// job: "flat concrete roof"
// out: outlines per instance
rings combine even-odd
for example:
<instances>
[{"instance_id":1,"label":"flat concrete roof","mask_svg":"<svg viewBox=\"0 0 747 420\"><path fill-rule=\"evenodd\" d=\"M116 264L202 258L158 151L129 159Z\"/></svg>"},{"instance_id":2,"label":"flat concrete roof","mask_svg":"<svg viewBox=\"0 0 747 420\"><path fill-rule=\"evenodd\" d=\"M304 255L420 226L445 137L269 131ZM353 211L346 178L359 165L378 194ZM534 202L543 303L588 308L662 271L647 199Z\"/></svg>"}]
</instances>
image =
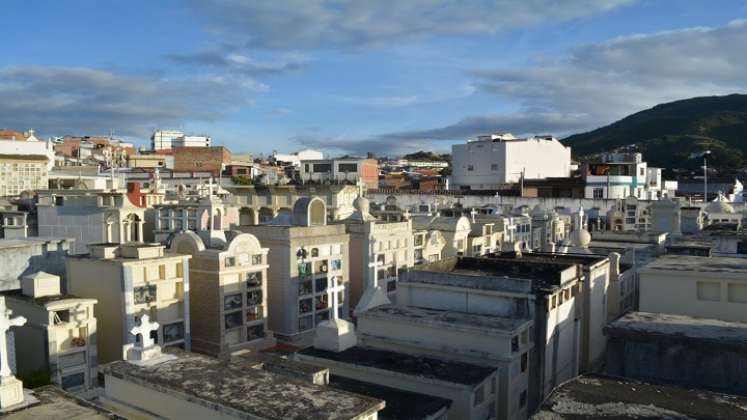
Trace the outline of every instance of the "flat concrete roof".
<instances>
[{"instance_id":1,"label":"flat concrete roof","mask_svg":"<svg viewBox=\"0 0 747 420\"><path fill-rule=\"evenodd\" d=\"M0 239L0 249L8 249L12 248L25 247L53 242L55 243L64 242L68 242L72 243L76 240L73 238L51 237L28 237L26 238Z\"/></svg>"},{"instance_id":2,"label":"flat concrete roof","mask_svg":"<svg viewBox=\"0 0 747 420\"><path fill-rule=\"evenodd\" d=\"M301 355L329 360L337 362L395 372L399 374L414 376L446 382L472 386L480 384L491 375L496 372L496 368L486 367L467 363L452 361L430 357L422 357L410 354L359 346L355 346L341 352L333 352L310 347L300 351Z\"/></svg>"},{"instance_id":3,"label":"flat concrete roof","mask_svg":"<svg viewBox=\"0 0 747 420\"><path fill-rule=\"evenodd\" d=\"M509 335L533 322L528 318L513 318L474 314L463 312L395 305L381 305L360 314L359 318L394 320L403 320L407 322L441 328L471 330L477 333Z\"/></svg>"},{"instance_id":4,"label":"flat concrete roof","mask_svg":"<svg viewBox=\"0 0 747 420\"><path fill-rule=\"evenodd\" d=\"M53 385L48 385L33 390L33 395L39 402L2 414L2 417L7 420L38 420L55 419L78 420L100 420L109 419L124 420L125 418L114 414L109 411L74 396Z\"/></svg>"},{"instance_id":5,"label":"flat concrete roof","mask_svg":"<svg viewBox=\"0 0 747 420\"><path fill-rule=\"evenodd\" d=\"M721 257L710 257L686 255L665 255L651 262L641 269L642 271L659 270L722 273L743 274L747 275L747 258Z\"/></svg>"},{"instance_id":6,"label":"flat concrete roof","mask_svg":"<svg viewBox=\"0 0 747 420\"><path fill-rule=\"evenodd\" d=\"M169 349L168 353L176 355L176 359L170 360L151 366L143 367L124 361L113 362L100 368L105 374L161 392L219 411L221 407L265 419L353 419L366 413L371 414L383 408L384 401L302 381L258 369L256 362L239 358L229 361L224 361L175 349Z\"/></svg>"},{"instance_id":7,"label":"flat concrete roof","mask_svg":"<svg viewBox=\"0 0 747 420\"><path fill-rule=\"evenodd\" d=\"M677 338L683 338L714 341L744 345L747 345L747 323L726 321L660 313L638 312L630 312L609 324L605 330L607 334L617 335L636 334L647 334Z\"/></svg>"},{"instance_id":8,"label":"flat concrete roof","mask_svg":"<svg viewBox=\"0 0 747 420\"><path fill-rule=\"evenodd\" d=\"M655 419L726 419L743 420L747 411L747 397L696 390L669 385L658 385L619 378L614 378L598 375L583 375L565 383L554 390L531 419L535 420L582 419L600 419L630 420L646 418Z\"/></svg>"},{"instance_id":9,"label":"flat concrete roof","mask_svg":"<svg viewBox=\"0 0 747 420\"><path fill-rule=\"evenodd\" d=\"M378 413L378 419L383 420L410 420L429 419L443 410L448 410L452 404L451 400L414 392L405 391L393 388L334 375L331 375L329 386L351 392L385 400L387 404L385 408Z\"/></svg>"}]
</instances>

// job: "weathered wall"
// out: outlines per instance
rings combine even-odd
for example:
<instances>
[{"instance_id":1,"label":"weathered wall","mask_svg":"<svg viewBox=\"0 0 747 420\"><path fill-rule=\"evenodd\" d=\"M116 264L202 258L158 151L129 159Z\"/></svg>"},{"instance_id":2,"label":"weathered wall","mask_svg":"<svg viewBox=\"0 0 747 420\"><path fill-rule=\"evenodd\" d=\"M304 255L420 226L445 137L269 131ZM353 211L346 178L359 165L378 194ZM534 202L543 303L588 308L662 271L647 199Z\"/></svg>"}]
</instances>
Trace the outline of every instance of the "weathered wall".
<instances>
[{"instance_id":1,"label":"weathered wall","mask_svg":"<svg viewBox=\"0 0 747 420\"><path fill-rule=\"evenodd\" d=\"M69 254L70 242L66 240L54 241L48 241L37 239L29 239L27 240L16 240L0 241L0 286L0 290L9 290L20 289L20 280L23 276L41 271L60 276L64 285L65 271L65 257Z\"/></svg>"}]
</instances>

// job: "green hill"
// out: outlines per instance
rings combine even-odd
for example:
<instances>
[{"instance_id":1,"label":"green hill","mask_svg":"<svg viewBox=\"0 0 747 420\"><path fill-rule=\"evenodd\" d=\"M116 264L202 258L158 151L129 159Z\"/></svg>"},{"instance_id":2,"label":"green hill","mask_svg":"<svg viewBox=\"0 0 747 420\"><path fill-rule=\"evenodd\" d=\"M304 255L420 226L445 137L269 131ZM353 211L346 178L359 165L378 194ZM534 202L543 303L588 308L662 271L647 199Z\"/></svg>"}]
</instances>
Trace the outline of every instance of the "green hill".
<instances>
[{"instance_id":1,"label":"green hill","mask_svg":"<svg viewBox=\"0 0 747 420\"><path fill-rule=\"evenodd\" d=\"M687 158L690 154L708 150L713 151L709 160L715 166L725 168L741 167L747 163L747 95L735 94L726 96L698 97L658 105L650 109L633 114L607 126L585 133L572 135L563 140L564 144L572 147L574 155L580 158L632 145L644 154L644 158L653 166L672 168L684 168L695 167L701 164L699 160Z\"/></svg>"}]
</instances>

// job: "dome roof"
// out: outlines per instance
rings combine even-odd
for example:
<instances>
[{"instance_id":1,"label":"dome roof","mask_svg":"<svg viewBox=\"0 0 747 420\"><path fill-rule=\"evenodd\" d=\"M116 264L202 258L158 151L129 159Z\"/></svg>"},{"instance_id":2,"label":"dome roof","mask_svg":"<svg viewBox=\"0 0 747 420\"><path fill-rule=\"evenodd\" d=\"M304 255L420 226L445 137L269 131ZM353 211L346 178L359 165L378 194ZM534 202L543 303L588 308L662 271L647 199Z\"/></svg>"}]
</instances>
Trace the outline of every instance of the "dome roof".
<instances>
[{"instance_id":1,"label":"dome roof","mask_svg":"<svg viewBox=\"0 0 747 420\"><path fill-rule=\"evenodd\" d=\"M569 236L569 241L572 247L578 247L587 248L591 241L591 234L587 230L582 228L583 229L572 231Z\"/></svg>"},{"instance_id":2,"label":"dome roof","mask_svg":"<svg viewBox=\"0 0 747 420\"><path fill-rule=\"evenodd\" d=\"M705 211L710 214L719 213L734 213L735 211L733 207L727 202L723 194L719 194L718 198L714 201L710 203L705 207Z\"/></svg>"}]
</instances>

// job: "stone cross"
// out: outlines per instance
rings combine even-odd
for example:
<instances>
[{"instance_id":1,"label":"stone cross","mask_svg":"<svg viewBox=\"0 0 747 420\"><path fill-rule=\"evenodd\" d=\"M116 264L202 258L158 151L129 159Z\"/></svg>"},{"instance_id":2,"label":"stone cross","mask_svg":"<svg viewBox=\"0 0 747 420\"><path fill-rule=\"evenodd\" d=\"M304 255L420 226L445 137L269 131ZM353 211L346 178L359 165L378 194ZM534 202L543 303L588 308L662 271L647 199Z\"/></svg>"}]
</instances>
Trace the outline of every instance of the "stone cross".
<instances>
[{"instance_id":1,"label":"stone cross","mask_svg":"<svg viewBox=\"0 0 747 420\"><path fill-rule=\"evenodd\" d=\"M338 293L344 290L344 287L337 282L337 277L335 276L330 277L331 282L331 286L328 290L330 297L331 308L329 309L332 311L330 316L332 320L339 320L339 313L338 308L339 304Z\"/></svg>"},{"instance_id":2,"label":"stone cross","mask_svg":"<svg viewBox=\"0 0 747 420\"><path fill-rule=\"evenodd\" d=\"M409 220L411 218L411 214L409 209L405 209L405 210L402 215L403 215L404 220Z\"/></svg>"},{"instance_id":3,"label":"stone cross","mask_svg":"<svg viewBox=\"0 0 747 420\"><path fill-rule=\"evenodd\" d=\"M13 318L11 318L12 311L5 306L5 297L0 297L0 378L5 378L13 376L8 360L9 354L7 346L7 333L10 328L14 326L21 326L25 324L27 320L25 317L20 316Z\"/></svg>"},{"instance_id":4,"label":"stone cross","mask_svg":"<svg viewBox=\"0 0 747 420\"><path fill-rule=\"evenodd\" d=\"M159 324L156 322L151 323L148 314L144 314L140 316L140 325L131 329L130 333L136 336L141 334L141 345L143 349L151 347L154 343L153 339L150 336L151 331L155 331L159 328Z\"/></svg>"},{"instance_id":5,"label":"stone cross","mask_svg":"<svg viewBox=\"0 0 747 420\"><path fill-rule=\"evenodd\" d=\"M358 193L359 197L363 197L364 193L364 191L365 183L359 178L356 183L356 185L358 188Z\"/></svg>"},{"instance_id":6,"label":"stone cross","mask_svg":"<svg viewBox=\"0 0 747 420\"><path fill-rule=\"evenodd\" d=\"M472 223L475 223L475 217L478 213L478 211L474 208L472 208L470 212L471 219Z\"/></svg>"},{"instance_id":7,"label":"stone cross","mask_svg":"<svg viewBox=\"0 0 747 420\"><path fill-rule=\"evenodd\" d=\"M373 254L374 259L373 262L369 263L368 267L373 269L373 278L372 287L377 289L378 285L378 269L379 265L377 255Z\"/></svg>"}]
</instances>

